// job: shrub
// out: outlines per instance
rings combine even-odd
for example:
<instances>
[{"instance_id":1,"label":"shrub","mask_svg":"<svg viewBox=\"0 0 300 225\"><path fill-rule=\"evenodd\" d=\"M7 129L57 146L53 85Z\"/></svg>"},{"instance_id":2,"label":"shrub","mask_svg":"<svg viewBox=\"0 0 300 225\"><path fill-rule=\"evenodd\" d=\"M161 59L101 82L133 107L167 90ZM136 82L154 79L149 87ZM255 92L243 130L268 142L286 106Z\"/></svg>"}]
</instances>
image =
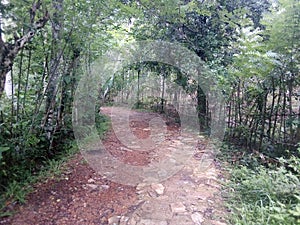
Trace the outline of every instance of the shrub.
<instances>
[{"instance_id":1,"label":"shrub","mask_svg":"<svg viewBox=\"0 0 300 225\"><path fill-rule=\"evenodd\" d=\"M226 186L228 195L227 198L228 206L232 213L230 217L230 223L235 224L243 224L247 225L256 224L272 224L276 225L281 224L289 225L300 224L300 159L294 156L288 159L280 158L281 166L272 168L267 168L261 165L256 167L251 167L244 165L237 165L230 170L231 177Z\"/></svg>"}]
</instances>

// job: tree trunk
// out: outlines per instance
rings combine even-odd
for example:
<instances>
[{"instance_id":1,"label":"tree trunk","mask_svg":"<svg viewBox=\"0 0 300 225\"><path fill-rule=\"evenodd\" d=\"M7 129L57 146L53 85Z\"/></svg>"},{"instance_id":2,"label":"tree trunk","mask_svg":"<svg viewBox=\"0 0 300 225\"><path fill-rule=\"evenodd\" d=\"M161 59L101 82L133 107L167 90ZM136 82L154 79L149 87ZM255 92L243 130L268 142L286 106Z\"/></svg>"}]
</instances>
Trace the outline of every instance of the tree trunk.
<instances>
[{"instance_id":1,"label":"tree trunk","mask_svg":"<svg viewBox=\"0 0 300 225\"><path fill-rule=\"evenodd\" d=\"M75 80L71 78L73 78L74 71L78 65L78 63L80 55L80 50L75 48L75 46L73 46L73 55L70 63L62 80L61 96L61 100L60 105L58 112L58 125L60 126L64 125L64 115L67 114L71 114L72 112L72 104L73 96L69 94L68 95L68 90L72 89L73 87L73 81L75 84Z\"/></svg>"},{"instance_id":2,"label":"tree trunk","mask_svg":"<svg viewBox=\"0 0 300 225\"><path fill-rule=\"evenodd\" d=\"M14 43L8 43L4 42L2 38L3 38L1 34L0 37L0 99L2 96L4 91L6 79L6 75L12 68L13 63L20 50L23 49L26 44L32 39L35 34L37 30L43 28L49 19L49 15L47 11L45 12L43 17L35 21L35 17L36 13L40 8L41 4L41 1L37 1L36 4L35 2L29 12L30 19L30 23L31 23L29 27L32 27L21 37L16 36L18 35L14 35L15 41L14 39Z\"/></svg>"},{"instance_id":3,"label":"tree trunk","mask_svg":"<svg viewBox=\"0 0 300 225\"><path fill-rule=\"evenodd\" d=\"M165 96L165 82L166 70L163 66L163 68L161 76L161 97L160 108L160 112L162 113L164 112Z\"/></svg>"},{"instance_id":4,"label":"tree trunk","mask_svg":"<svg viewBox=\"0 0 300 225\"><path fill-rule=\"evenodd\" d=\"M58 90L58 86L60 77L60 72L59 68L62 52L62 33L63 19L62 15L63 11L63 0L53 0L52 3L55 10L53 17L51 21L52 31L52 50L50 62L49 75L48 87L46 93L47 96L46 101L45 127L44 128L47 133L47 138L50 140L52 136L55 131L56 122L57 122L55 117L59 115L55 115L57 110L56 103L56 99Z\"/></svg>"},{"instance_id":5,"label":"tree trunk","mask_svg":"<svg viewBox=\"0 0 300 225\"><path fill-rule=\"evenodd\" d=\"M137 107L139 110L140 106L140 73L141 71L138 67L137 74Z\"/></svg>"},{"instance_id":6,"label":"tree trunk","mask_svg":"<svg viewBox=\"0 0 300 225\"><path fill-rule=\"evenodd\" d=\"M197 99L198 111L198 115L200 131L204 131L207 127L206 128L207 110L207 101L206 96L202 89L201 89L200 85L198 85L197 90Z\"/></svg>"}]
</instances>

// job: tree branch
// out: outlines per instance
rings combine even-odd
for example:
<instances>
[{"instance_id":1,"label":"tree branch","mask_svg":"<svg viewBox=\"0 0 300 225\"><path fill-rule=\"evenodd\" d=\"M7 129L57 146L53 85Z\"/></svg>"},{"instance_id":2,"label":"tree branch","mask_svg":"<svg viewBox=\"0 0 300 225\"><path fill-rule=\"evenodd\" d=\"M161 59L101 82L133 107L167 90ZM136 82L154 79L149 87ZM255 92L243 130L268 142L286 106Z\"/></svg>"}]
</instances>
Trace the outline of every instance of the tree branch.
<instances>
[{"instance_id":1,"label":"tree branch","mask_svg":"<svg viewBox=\"0 0 300 225\"><path fill-rule=\"evenodd\" d=\"M35 34L37 30L43 28L49 19L49 14L47 11L44 16L37 21L32 24L32 28L24 35L20 38L16 40L14 44L6 44L9 50L9 52L5 58L4 62L4 66L9 66L13 63L12 62L17 55L20 50L25 46L25 44L29 42Z\"/></svg>"},{"instance_id":2,"label":"tree branch","mask_svg":"<svg viewBox=\"0 0 300 225\"><path fill-rule=\"evenodd\" d=\"M13 64L13 62L19 52L32 38L36 33L36 31L44 27L49 19L50 15L49 15L48 11L45 11L43 17L39 18L36 22L35 19L37 10L39 10L41 6L41 1L39 0L35 3L34 3L29 11L30 21L31 25L29 30L21 37L19 37L15 35L15 39L14 43L10 43L4 42L1 37L0 40L0 98L1 98L4 88L6 77L7 71L8 73L11 69Z\"/></svg>"}]
</instances>

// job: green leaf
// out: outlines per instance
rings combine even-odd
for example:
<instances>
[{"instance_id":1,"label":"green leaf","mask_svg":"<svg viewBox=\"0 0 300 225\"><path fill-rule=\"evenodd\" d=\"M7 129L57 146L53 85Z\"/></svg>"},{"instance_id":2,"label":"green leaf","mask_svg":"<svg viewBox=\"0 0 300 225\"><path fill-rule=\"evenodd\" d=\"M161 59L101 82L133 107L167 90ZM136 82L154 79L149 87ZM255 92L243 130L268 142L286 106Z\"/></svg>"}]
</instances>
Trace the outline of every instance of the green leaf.
<instances>
[{"instance_id":1,"label":"green leaf","mask_svg":"<svg viewBox=\"0 0 300 225\"><path fill-rule=\"evenodd\" d=\"M2 155L3 152L10 150L10 149L11 148L7 147L0 146L0 160L3 158Z\"/></svg>"}]
</instances>

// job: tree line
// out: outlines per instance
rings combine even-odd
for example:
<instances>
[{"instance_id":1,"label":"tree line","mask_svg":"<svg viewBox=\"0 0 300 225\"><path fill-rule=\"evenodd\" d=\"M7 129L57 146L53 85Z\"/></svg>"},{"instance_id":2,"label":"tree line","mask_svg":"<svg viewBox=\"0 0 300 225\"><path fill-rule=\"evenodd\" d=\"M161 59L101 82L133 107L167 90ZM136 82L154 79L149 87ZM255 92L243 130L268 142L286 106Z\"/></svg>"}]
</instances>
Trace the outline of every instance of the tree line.
<instances>
[{"instance_id":1,"label":"tree line","mask_svg":"<svg viewBox=\"0 0 300 225\"><path fill-rule=\"evenodd\" d=\"M285 149L295 150L300 139L299 77L300 3L295 0L270 1L266 0L219 0L215 1L181 0L152 1L146 0L133 1L129 0L100 1L64 0L47 0L25 1L10 0L0 2L0 95L1 99L0 112L0 175L3 187L13 179L19 179L24 170L31 173L39 169L45 160L55 157L72 136L72 104L77 84L81 74L90 72L92 62L111 48L119 46L122 41L159 40L178 43L192 51L213 71L213 77L226 100L224 107L226 114L226 139L251 150L263 151L272 155L285 154ZM209 129L211 109L205 94L198 83L192 84L175 68L158 65L140 64L124 69L122 74L101 85L102 96L112 96L121 90L133 80L140 79L141 69L152 71L164 81L164 76L175 76L176 83L182 86L187 93L195 96L201 130ZM4 92L6 82L10 81L10 95ZM138 103L143 94L139 89ZM163 107L163 94L160 103Z\"/></svg>"}]
</instances>

